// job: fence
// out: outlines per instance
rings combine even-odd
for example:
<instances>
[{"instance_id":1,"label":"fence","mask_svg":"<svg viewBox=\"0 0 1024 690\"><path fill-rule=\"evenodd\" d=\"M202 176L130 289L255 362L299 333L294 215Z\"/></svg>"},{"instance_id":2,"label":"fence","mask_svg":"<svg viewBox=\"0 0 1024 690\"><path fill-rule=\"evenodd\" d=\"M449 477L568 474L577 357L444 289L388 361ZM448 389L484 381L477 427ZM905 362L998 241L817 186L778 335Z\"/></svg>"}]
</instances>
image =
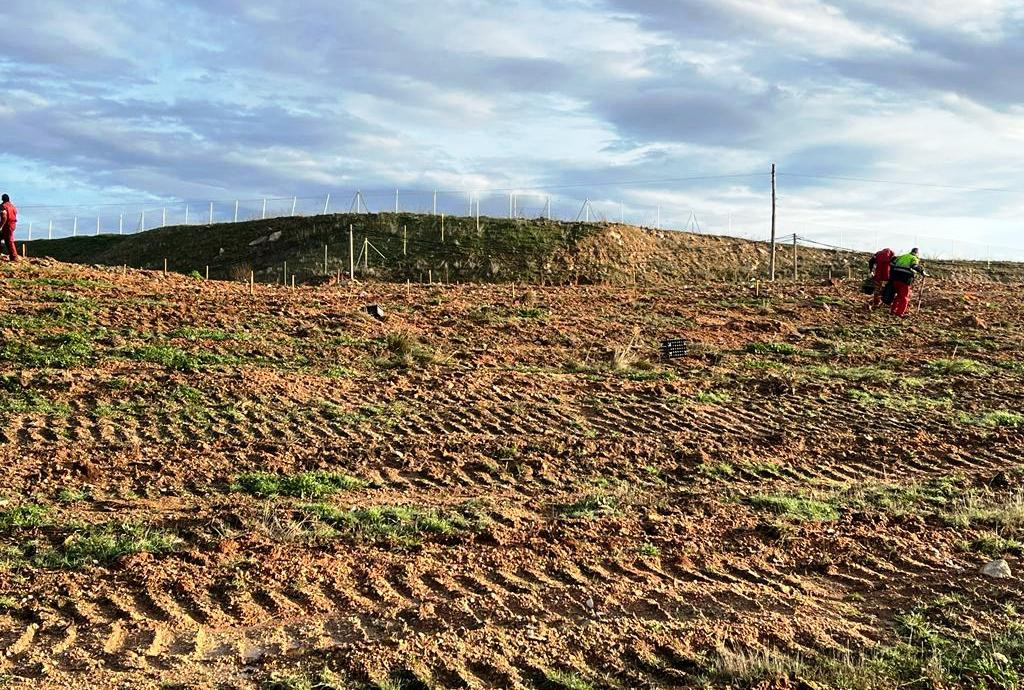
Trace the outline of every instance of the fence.
<instances>
[{"instance_id":1,"label":"fence","mask_svg":"<svg viewBox=\"0 0 1024 690\"><path fill-rule=\"evenodd\" d=\"M209 225L293 216L308 216L344 212L407 212L464 217L545 218L567 221L607 221L647 227L765 240L770 236L770 208L767 191L768 175L760 173L743 174L553 187L549 189L429 190L357 190L313 196L289 196L242 199L66 206L21 206L20 239L34 240L105 234L128 234L171 225ZM779 234L795 234L812 241L859 251L874 251L886 245L900 252L919 245L925 258L992 260L1024 260L1024 248L918 233L886 230L898 222L880 223L872 218L859 224L837 225L821 219L807 200L783 196L778 215ZM688 192L664 192L664 186L694 184L702 188ZM761 209L753 186L765 185L764 205ZM728 184L713 191L703 188L708 184Z\"/></svg>"}]
</instances>

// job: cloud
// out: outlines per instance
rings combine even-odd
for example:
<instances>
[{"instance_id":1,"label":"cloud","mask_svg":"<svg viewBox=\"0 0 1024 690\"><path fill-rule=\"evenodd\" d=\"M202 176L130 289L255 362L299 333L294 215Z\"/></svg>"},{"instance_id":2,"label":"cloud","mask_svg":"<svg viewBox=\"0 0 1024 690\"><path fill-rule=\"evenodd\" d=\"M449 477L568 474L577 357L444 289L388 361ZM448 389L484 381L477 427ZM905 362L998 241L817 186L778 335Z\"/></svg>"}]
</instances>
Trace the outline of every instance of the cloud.
<instances>
[{"instance_id":1,"label":"cloud","mask_svg":"<svg viewBox=\"0 0 1024 690\"><path fill-rule=\"evenodd\" d=\"M1019 2L939 0L915 7L872 0L568 0L389 2L310 0L297 7L283 0L121 0L93 5L56 0L14 0L5 6L5 22L28 29L9 32L0 61L0 86L8 96L0 110L0 133L24 183L18 197L40 203L78 202L89 196L130 200L223 198L380 189L382 203L396 184L420 202L431 189L555 186L558 206L571 210L588 197L647 217L661 204L663 218L686 220L692 207L719 229L742 217L760 233L765 209L763 179L717 178L735 172L766 172L770 163L814 178L785 178L784 219L926 231L965 214L978 220L976 234L1006 239L1019 204L1014 198L909 186L886 188L836 177L954 182L956 187L1024 187L1015 155L1024 137L1024 11ZM684 184L608 185L615 181L692 178L713 178ZM503 192L486 198L499 210Z\"/></svg>"}]
</instances>

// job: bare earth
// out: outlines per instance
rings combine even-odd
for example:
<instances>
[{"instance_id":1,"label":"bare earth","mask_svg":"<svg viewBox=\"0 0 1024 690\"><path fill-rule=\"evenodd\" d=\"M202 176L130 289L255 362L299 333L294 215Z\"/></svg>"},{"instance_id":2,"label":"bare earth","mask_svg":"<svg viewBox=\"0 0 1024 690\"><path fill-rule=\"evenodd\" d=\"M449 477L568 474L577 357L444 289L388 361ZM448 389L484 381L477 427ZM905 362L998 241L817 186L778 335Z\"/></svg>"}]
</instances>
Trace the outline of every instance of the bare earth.
<instances>
[{"instance_id":1,"label":"bare earth","mask_svg":"<svg viewBox=\"0 0 1024 690\"><path fill-rule=\"evenodd\" d=\"M787 670L785 659L855 659L888 688L881 652L919 643L920 627L962 648L1000 649L992 640L1012 629L1022 585L979 575L980 566L1003 555L1018 569L1023 417L1022 299L1019 286L927 284L918 310L902 323L866 310L856 285L778 284L757 298L746 285L720 284L651 289L555 287L468 286L368 285L287 289L226 283L35 261L0 267L0 463L0 688L252 688L365 687L808 687L815 669ZM691 355L670 363L658 361L657 343L668 336L689 339ZM1010 659L977 677L998 688L997 671L1018 672ZM376 301L388 312L382 322L361 311ZM283 490L267 480L307 479Z\"/></svg>"}]
</instances>

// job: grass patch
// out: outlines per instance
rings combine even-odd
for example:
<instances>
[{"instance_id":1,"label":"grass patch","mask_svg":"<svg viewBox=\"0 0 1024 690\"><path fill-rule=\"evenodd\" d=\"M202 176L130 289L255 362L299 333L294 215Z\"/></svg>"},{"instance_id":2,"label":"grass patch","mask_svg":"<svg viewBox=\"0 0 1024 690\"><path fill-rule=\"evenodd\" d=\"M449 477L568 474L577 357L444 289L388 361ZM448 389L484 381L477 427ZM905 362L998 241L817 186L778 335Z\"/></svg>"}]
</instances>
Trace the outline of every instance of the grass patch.
<instances>
[{"instance_id":1,"label":"grass patch","mask_svg":"<svg viewBox=\"0 0 1024 690\"><path fill-rule=\"evenodd\" d=\"M781 494L757 494L747 498L746 502L755 509L769 512L798 521L809 521L820 522L837 520L840 512L831 504L804 497Z\"/></svg>"},{"instance_id":2,"label":"grass patch","mask_svg":"<svg viewBox=\"0 0 1024 690\"><path fill-rule=\"evenodd\" d=\"M963 358L955 359L939 359L929 363L925 367L926 371L932 374L948 376L959 375L984 375L989 371L989 367L979 361Z\"/></svg>"},{"instance_id":3,"label":"grass patch","mask_svg":"<svg viewBox=\"0 0 1024 690\"><path fill-rule=\"evenodd\" d=\"M77 332L68 332L42 337L39 344L16 341L7 341L0 349L0 360L6 360L26 368L55 368L68 369L79 365L86 361L93 353L93 342L84 334Z\"/></svg>"},{"instance_id":4,"label":"grass patch","mask_svg":"<svg viewBox=\"0 0 1024 690\"><path fill-rule=\"evenodd\" d=\"M294 475L284 475L262 472L241 473L230 486L230 492L245 493L259 497L288 496L306 499L320 499L344 491L358 490L366 486L366 482L342 473L321 471L312 471Z\"/></svg>"},{"instance_id":5,"label":"grass patch","mask_svg":"<svg viewBox=\"0 0 1024 690\"><path fill-rule=\"evenodd\" d=\"M223 341L242 340L246 338L247 334L239 332L226 331L221 329L208 328L202 327L191 327L187 326L178 329L170 333L168 337L175 338L179 338L191 341Z\"/></svg>"},{"instance_id":6,"label":"grass patch","mask_svg":"<svg viewBox=\"0 0 1024 690\"><path fill-rule=\"evenodd\" d=\"M607 515L613 514L618 511L621 502L619 498L605 493L594 493L583 497L575 502L555 505L555 513L562 518L574 520L588 520Z\"/></svg>"},{"instance_id":7,"label":"grass patch","mask_svg":"<svg viewBox=\"0 0 1024 690\"><path fill-rule=\"evenodd\" d=\"M150 527L129 523L117 525L106 524L73 533L59 545L36 554L34 562L42 567L66 569L77 569L90 565L102 565L128 555L143 553L159 554L176 550L183 542L175 535Z\"/></svg>"},{"instance_id":8,"label":"grass patch","mask_svg":"<svg viewBox=\"0 0 1024 690\"><path fill-rule=\"evenodd\" d=\"M806 349L787 343L777 342L756 342L748 343L744 348L747 353L758 355L783 356L808 355L816 354Z\"/></svg>"},{"instance_id":9,"label":"grass patch","mask_svg":"<svg viewBox=\"0 0 1024 690\"><path fill-rule=\"evenodd\" d=\"M701 463L697 468L697 472L702 476L709 478L723 481L731 479L735 475L736 471L735 467L731 464L726 462L719 462L717 463Z\"/></svg>"},{"instance_id":10,"label":"grass patch","mask_svg":"<svg viewBox=\"0 0 1024 690\"><path fill-rule=\"evenodd\" d=\"M701 404L729 404L732 400L731 394L721 391L702 391L694 396L694 401Z\"/></svg>"},{"instance_id":11,"label":"grass patch","mask_svg":"<svg viewBox=\"0 0 1024 690\"><path fill-rule=\"evenodd\" d=\"M965 423L990 428L1018 428L1024 426L1024 414L1019 413L1006 410L994 410L975 415L971 415L965 414L960 417L961 421Z\"/></svg>"},{"instance_id":12,"label":"grass patch","mask_svg":"<svg viewBox=\"0 0 1024 690\"><path fill-rule=\"evenodd\" d=\"M128 350L124 353L128 359L159 364L171 369L184 372L195 372L206 366L217 364L234 363L235 359L227 356L211 352L191 352L167 345L146 345Z\"/></svg>"},{"instance_id":13,"label":"grass patch","mask_svg":"<svg viewBox=\"0 0 1024 690\"><path fill-rule=\"evenodd\" d=\"M589 681L577 673L570 671L550 670L545 673L544 682L544 688L551 690L595 690L595 686Z\"/></svg>"},{"instance_id":14,"label":"grass patch","mask_svg":"<svg viewBox=\"0 0 1024 690\"><path fill-rule=\"evenodd\" d=\"M377 365L386 368L407 368L415 366L426 366L435 362L437 358L434 352L419 342L415 335L408 331L399 331L390 333L385 336L384 345L386 356L377 360Z\"/></svg>"},{"instance_id":15,"label":"grass patch","mask_svg":"<svg viewBox=\"0 0 1024 690\"><path fill-rule=\"evenodd\" d=\"M44 506L31 504L27 504L0 510L0 531L9 531L14 529L33 528L48 524L49 509Z\"/></svg>"},{"instance_id":16,"label":"grass patch","mask_svg":"<svg viewBox=\"0 0 1024 690\"><path fill-rule=\"evenodd\" d=\"M411 506L373 506L346 510L326 504L312 504L304 507L308 513L357 541L399 547L410 547L420 545L426 537L450 537L467 533L483 531L489 523L487 519L475 506L468 504L457 510L442 511Z\"/></svg>"}]
</instances>

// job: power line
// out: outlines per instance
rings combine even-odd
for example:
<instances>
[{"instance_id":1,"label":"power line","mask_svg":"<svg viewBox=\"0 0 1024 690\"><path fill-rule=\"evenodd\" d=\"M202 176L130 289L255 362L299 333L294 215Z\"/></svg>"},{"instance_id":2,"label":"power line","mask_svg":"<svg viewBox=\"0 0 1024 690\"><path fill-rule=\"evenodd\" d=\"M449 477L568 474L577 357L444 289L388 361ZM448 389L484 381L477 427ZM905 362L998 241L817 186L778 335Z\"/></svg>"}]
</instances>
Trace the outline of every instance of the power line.
<instances>
[{"instance_id":1,"label":"power line","mask_svg":"<svg viewBox=\"0 0 1024 690\"><path fill-rule=\"evenodd\" d=\"M820 175L786 172L779 172L779 176L795 177L813 179L847 181L908 186L978 192L1007 193L1019 193L1019 190L1004 188L995 188L975 187L897 180L889 180L869 178Z\"/></svg>"}]
</instances>

